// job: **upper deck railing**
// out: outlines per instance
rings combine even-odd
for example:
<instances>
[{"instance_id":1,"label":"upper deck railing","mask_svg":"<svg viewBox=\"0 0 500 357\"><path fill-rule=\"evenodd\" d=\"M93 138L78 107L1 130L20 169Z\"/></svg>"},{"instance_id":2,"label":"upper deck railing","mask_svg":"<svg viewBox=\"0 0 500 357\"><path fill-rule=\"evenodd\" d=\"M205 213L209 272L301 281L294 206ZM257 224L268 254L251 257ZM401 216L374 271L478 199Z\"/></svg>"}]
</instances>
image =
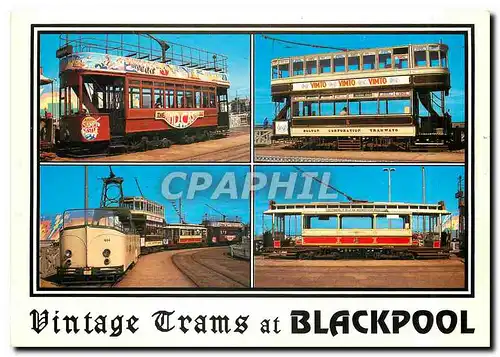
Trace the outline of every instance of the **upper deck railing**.
<instances>
[{"instance_id":1,"label":"upper deck railing","mask_svg":"<svg viewBox=\"0 0 500 357\"><path fill-rule=\"evenodd\" d=\"M396 73L400 70L430 68L448 69L448 47L444 44L423 44L369 49L363 49L339 52L279 58L271 60L271 81L277 81L298 78L303 79L308 77L349 74L356 73L372 73L392 71Z\"/></svg>"},{"instance_id":2,"label":"upper deck railing","mask_svg":"<svg viewBox=\"0 0 500 357\"><path fill-rule=\"evenodd\" d=\"M149 61L164 63L191 68L217 72L227 73L227 56L220 54L168 41L164 41L159 38L156 40L145 34L136 34L137 43L131 43L128 37L126 43L123 37L131 35L115 35L110 39L108 35L103 35L103 38L84 36L77 37L64 34L60 36L60 47L72 46L72 52L85 52L102 53L112 55L139 59ZM167 45L163 54L162 47L157 41L164 42Z\"/></svg>"}]
</instances>

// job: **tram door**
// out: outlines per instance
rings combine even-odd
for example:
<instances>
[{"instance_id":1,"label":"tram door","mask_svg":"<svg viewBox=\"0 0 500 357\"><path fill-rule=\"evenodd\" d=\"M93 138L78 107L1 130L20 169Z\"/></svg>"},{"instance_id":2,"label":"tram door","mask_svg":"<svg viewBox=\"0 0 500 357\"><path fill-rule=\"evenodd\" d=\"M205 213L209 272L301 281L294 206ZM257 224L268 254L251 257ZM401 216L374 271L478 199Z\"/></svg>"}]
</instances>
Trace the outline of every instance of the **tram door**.
<instances>
[{"instance_id":1,"label":"tram door","mask_svg":"<svg viewBox=\"0 0 500 357\"><path fill-rule=\"evenodd\" d=\"M219 88L221 87L217 88L218 110L218 126L226 127L229 128L229 122L228 103L227 88Z\"/></svg>"},{"instance_id":2,"label":"tram door","mask_svg":"<svg viewBox=\"0 0 500 357\"><path fill-rule=\"evenodd\" d=\"M110 131L111 137L120 137L125 135L125 123L124 90L124 78L116 78L112 85L107 85L106 91L109 103Z\"/></svg>"}]
</instances>

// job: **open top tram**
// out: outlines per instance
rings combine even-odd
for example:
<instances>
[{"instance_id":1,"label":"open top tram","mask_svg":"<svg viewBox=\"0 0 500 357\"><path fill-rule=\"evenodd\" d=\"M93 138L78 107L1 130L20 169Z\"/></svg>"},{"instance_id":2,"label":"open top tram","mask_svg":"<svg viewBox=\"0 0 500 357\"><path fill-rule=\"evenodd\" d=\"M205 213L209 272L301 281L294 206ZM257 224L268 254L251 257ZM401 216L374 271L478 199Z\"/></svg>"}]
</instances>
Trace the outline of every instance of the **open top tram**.
<instances>
[{"instance_id":1,"label":"open top tram","mask_svg":"<svg viewBox=\"0 0 500 357\"><path fill-rule=\"evenodd\" d=\"M448 257L448 247L450 239L443 229L443 219L451 214L445 209L443 201L437 204L427 204L384 202L351 202L295 203L279 204L271 201L269 209L263 213L272 217L273 250L275 254L303 258L321 256L337 259L351 255L378 259L383 258L435 258Z\"/></svg>"},{"instance_id":2,"label":"open top tram","mask_svg":"<svg viewBox=\"0 0 500 357\"><path fill-rule=\"evenodd\" d=\"M303 143L328 143L337 149L372 149L391 147L407 150L423 147L447 147L453 144L452 121L445 104L450 88L450 73L448 67L448 47L442 43L353 50L349 51L272 59L271 65L271 92L276 114L273 133L277 136L289 136Z\"/></svg>"},{"instance_id":3,"label":"open top tram","mask_svg":"<svg viewBox=\"0 0 500 357\"><path fill-rule=\"evenodd\" d=\"M227 73L227 58L223 55L159 40L151 35L137 34L137 44L125 43L121 34L120 41L88 37L70 39L68 35L61 35L62 47L56 52L60 62L60 115L61 149L72 152L92 152L97 150L140 149L167 147L173 142L187 143L209 139L228 129L229 124L227 91L229 84Z\"/></svg>"}]
</instances>

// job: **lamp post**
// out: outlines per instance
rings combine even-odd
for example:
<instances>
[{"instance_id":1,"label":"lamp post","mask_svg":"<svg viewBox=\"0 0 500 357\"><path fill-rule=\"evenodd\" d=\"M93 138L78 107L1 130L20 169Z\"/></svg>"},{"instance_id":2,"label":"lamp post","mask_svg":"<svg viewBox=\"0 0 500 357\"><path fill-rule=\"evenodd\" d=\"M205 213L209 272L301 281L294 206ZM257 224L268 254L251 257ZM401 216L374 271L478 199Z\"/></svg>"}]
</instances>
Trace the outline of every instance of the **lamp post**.
<instances>
[{"instance_id":1,"label":"lamp post","mask_svg":"<svg viewBox=\"0 0 500 357\"><path fill-rule=\"evenodd\" d=\"M393 172L397 170L393 168L384 168L383 170L384 172L388 172L388 202L391 202L391 172ZM388 224L389 230L391 227L391 221L392 220L388 219Z\"/></svg>"}]
</instances>

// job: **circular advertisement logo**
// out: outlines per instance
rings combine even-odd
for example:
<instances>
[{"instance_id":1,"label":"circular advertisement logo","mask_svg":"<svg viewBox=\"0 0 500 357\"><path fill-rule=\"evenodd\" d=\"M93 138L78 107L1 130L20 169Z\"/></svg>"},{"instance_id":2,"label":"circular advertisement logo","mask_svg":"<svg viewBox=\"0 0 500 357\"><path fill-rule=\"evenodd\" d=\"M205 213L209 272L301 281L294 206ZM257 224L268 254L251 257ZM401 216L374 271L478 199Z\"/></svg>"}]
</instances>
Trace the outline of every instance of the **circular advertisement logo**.
<instances>
[{"instance_id":1,"label":"circular advertisement logo","mask_svg":"<svg viewBox=\"0 0 500 357\"><path fill-rule=\"evenodd\" d=\"M96 118L90 116L86 116L88 117L83 118L81 124L81 133L84 139L88 141L92 141L96 139L98 135L100 123L99 124L100 117L96 119Z\"/></svg>"}]
</instances>

